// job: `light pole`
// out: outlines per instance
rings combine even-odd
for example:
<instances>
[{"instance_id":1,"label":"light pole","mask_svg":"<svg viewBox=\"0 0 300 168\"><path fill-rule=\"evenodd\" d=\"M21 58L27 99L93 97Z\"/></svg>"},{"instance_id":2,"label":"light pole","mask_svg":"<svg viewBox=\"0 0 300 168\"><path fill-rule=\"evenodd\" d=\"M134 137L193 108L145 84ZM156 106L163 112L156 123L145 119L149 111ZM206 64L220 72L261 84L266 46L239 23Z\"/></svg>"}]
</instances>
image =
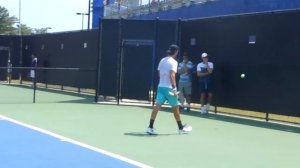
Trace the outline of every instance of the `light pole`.
<instances>
[{"instance_id":1,"label":"light pole","mask_svg":"<svg viewBox=\"0 0 300 168\"><path fill-rule=\"evenodd\" d=\"M90 30L90 20L91 6L91 0L89 0L88 11L88 30Z\"/></svg>"},{"instance_id":2,"label":"light pole","mask_svg":"<svg viewBox=\"0 0 300 168\"><path fill-rule=\"evenodd\" d=\"M84 15L90 15L87 13L76 13L77 15L81 15L82 17L82 31L83 29L84 19Z\"/></svg>"},{"instance_id":3,"label":"light pole","mask_svg":"<svg viewBox=\"0 0 300 168\"><path fill-rule=\"evenodd\" d=\"M22 29L21 24L21 0L19 0L19 27L18 31L19 29L20 44L20 54L19 63L20 65L18 66L23 66L23 43L22 34L21 27ZM20 84L22 84L22 74L20 71L19 76Z\"/></svg>"},{"instance_id":4,"label":"light pole","mask_svg":"<svg viewBox=\"0 0 300 168\"><path fill-rule=\"evenodd\" d=\"M18 34L21 35L21 0L19 0L19 27L18 32L19 30Z\"/></svg>"}]
</instances>

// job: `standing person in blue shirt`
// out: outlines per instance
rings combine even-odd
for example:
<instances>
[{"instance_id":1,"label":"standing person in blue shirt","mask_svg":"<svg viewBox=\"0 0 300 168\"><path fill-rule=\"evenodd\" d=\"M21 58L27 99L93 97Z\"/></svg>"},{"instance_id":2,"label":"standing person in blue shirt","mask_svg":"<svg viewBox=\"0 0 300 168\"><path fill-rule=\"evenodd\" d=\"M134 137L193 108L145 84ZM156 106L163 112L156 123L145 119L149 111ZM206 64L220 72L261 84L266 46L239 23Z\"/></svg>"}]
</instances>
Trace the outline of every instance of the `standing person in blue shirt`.
<instances>
[{"instance_id":1,"label":"standing person in blue shirt","mask_svg":"<svg viewBox=\"0 0 300 168\"><path fill-rule=\"evenodd\" d=\"M201 93L200 97L200 101L201 107L200 112L203 114L208 114L210 106L212 99L213 94L212 93L212 79L213 67L213 63L208 61L208 54L206 53L201 54L202 62L197 65L197 75L199 78L200 93Z\"/></svg>"},{"instance_id":2,"label":"standing person in blue shirt","mask_svg":"<svg viewBox=\"0 0 300 168\"><path fill-rule=\"evenodd\" d=\"M37 66L37 58L33 53L32 55L31 68L30 72L30 76L32 79L32 86L34 86L34 80L36 76L36 69L35 69Z\"/></svg>"},{"instance_id":3,"label":"standing person in blue shirt","mask_svg":"<svg viewBox=\"0 0 300 168\"><path fill-rule=\"evenodd\" d=\"M156 104L152 111L149 125L146 131L148 134L153 135L157 135L156 131L153 126L158 112L167 99L169 103L172 107L174 114L175 119L177 123L179 130L179 134L185 134L189 133L192 129L192 127L191 126L187 126L182 124L180 114L179 107L179 103L177 98L176 75L178 63L175 59L176 58L179 51L179 46L172 44L167 51L167 56L161 59L158 66L159 76L159 83L157 91L156 100Z\"/></svg>"},{"instance_id":4,"label":"standing person in blue shirt","mask_svg":"<svg viewBox=\"0 0 300 168\"><path fill-rule=\"evenodd\" d=\"M179 97L181 109L185 107L185 101L186 99L187 107L187 111L190 111L190 107L192 90L192 76L191 72L194 66L192 62L191 62L187 53L184 53L183 57L183 61L179 64L178 69L178 73L180 74L179 85L179 92L180 90Z\"/></svg>"}]
</instances>

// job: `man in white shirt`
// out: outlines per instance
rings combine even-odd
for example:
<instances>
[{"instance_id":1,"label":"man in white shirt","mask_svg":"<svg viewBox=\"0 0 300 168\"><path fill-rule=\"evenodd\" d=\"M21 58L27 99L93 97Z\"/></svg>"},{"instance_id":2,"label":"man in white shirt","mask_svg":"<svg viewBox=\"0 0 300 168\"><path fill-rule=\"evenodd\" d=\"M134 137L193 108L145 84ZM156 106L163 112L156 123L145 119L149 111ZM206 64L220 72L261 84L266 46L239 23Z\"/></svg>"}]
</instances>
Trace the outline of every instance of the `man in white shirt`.
<instances>
[{"instance_id":1,"label":"man in white shirt","mask_svg":"<svg viewBox=\"0 0 300 168\"><path fill-rule=\"evenodd\" d=\"M151 135L155 135L157 134L153 126L156 117L158 112L161 108L161 106L165 103L166 99L172 107L174 114L179 130L179 134L186 134L192 130L192 127L183 125L181 121L178 98L177 99L178 94L176 84L176 75L178 63L175 59L177 57L179 50L179 46L172 44L167 51L167 56L161 59L158 66L159 76L160 77L156 98L156 104L152 111L152 112L149 125L146 132Z\"/></svg>"},{"instance_id":2,"label":"man in white shirt","mask_svg":"<svg viewBox=\"0 0 300 168\"><path fill-rule=\"evenodd\" d=\"M201 93L200 97L200 101L201 107L200 112L203 114L208 114L210 106L212 99L213 94L212 93L212 78L213 68L213 64L212 62L208 62L208 54L206 53L201 54L202 62L197 65L197 75L199 78L200 93ZM208 99L205 101L206 97ZM205 103L206 101L206 105Z\"/></svg>"}]
</instances>

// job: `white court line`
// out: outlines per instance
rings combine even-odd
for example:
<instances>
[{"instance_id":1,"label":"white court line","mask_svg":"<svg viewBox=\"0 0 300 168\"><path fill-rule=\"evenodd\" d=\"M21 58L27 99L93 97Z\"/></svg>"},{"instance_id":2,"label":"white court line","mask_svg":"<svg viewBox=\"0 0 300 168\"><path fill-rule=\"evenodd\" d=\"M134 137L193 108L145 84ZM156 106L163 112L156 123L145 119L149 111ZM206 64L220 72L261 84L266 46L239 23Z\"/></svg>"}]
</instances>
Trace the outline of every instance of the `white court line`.
<instances>
[{"instance_id":1,"label":"white court line","mask_svg":"<svg viewBox=\"0 0 300 168\"><path fill-rule=\"evenodd\" d=\"M112 153L102 149L77 141L54 133L37 127L21 122L5 116L1 115L0 116L0 120L6 120L13 123L23 126L42 133L46 134L59 139L62 141L66 141L79 146L95 151L99 153L104 154L111 157L115 158L139 167L142 168L152 168L152 167L136 161L130 159L117 154Z\"/></svg>"}]
</instances>

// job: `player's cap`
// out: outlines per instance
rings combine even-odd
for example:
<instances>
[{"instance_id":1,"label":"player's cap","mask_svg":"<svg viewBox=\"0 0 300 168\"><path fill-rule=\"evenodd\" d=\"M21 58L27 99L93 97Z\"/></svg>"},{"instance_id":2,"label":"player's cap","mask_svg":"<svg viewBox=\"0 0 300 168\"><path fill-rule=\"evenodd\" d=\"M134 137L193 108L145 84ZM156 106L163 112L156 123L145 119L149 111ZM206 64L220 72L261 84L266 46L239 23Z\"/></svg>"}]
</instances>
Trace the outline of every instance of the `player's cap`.
<instances>
[{"instance_id":1,"label":"player's cap","mask_svg":"<svg viewBox=\"0 0 300 168\"><path fill-rule=\"evenodd\" d=\"M172 44L172 46L171 44L168 50L168 51L173 52L179 50L179 49L178 45L174 44Z\"/></svg>"},{"instance_id":2,"label":"player's cap","mask_svg":"<svg viewBox=\"0 0 300 168\"><path fill-rule=\"evenodd\" d=\"M167 51L168 54L172 54L176 51L180 49L179 48L177 45L173 44L171 45L170 45Z\"/></svg>"},{"instance_id":3,"label":"player's cap","mask_svg":"<svg viewBox=\"0 0 300 168\"><path fill-rule=\"evenodd\" d=\"M208 54L206 53L202 53L201 57L204 58L208 57Z\"/></svg>"}]
</instances>

